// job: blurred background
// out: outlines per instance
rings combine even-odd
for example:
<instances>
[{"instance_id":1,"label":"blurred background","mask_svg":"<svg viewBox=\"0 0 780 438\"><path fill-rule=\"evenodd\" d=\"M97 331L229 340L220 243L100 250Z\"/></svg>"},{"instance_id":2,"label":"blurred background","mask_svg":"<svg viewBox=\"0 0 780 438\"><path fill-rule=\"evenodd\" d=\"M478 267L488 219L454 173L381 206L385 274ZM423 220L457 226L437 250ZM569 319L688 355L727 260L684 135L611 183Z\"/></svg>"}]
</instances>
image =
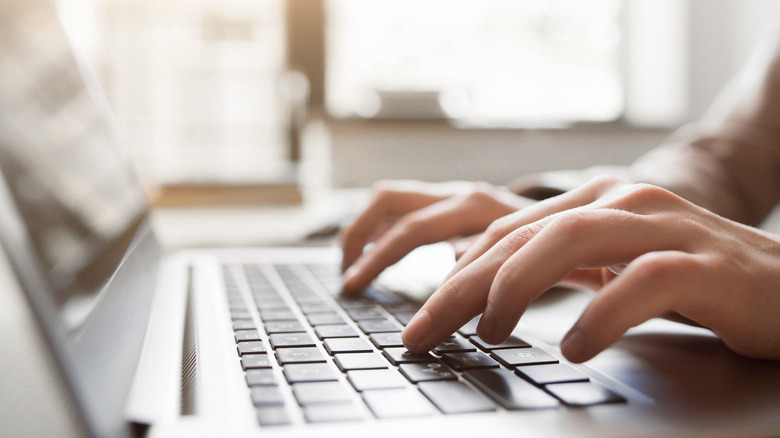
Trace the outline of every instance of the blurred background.
<instances>
[{"instance_id":1,"label":"blurred background","mask_svg":"<svg viewBox=\"0 0 780 438\"><path fill-rule=\"evenodd\" d=\"M664 139L673 129L700 116L720 88L733 76L780 14L780 2L767 0L280 0L54 0L73 46L93 66L106 91L122 140L144 182L151 187L183 183L257 185L293 180L326 187L363 187L381 178L414 178L432 181L474 179L500 184L529 171L627 163Z\"/></svg>"}]
</instances>

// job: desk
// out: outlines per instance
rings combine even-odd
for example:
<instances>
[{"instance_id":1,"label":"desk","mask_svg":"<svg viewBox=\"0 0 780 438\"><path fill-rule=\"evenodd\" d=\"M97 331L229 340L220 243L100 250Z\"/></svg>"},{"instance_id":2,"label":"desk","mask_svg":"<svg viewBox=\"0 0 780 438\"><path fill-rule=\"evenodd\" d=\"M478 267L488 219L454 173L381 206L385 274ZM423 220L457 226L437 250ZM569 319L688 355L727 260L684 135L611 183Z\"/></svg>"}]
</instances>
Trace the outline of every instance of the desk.
<instances>
[{"instance_id":1,"label":"desk","mask_svg":"<svg viewBox=\"0 0 780 438\"><path fill-rule=\"evenodd\" d=\"M158 239L164 247L170 250L191 247L226 247L299 245L312 233L327 227L338 225L354 213L365 200L367 195L366 190L360 189L330 191L308 195L303 205L287 206L193 207L180 207L156 208L152 210L151 217L153 227Z\"/></svg>"}]
</instances>

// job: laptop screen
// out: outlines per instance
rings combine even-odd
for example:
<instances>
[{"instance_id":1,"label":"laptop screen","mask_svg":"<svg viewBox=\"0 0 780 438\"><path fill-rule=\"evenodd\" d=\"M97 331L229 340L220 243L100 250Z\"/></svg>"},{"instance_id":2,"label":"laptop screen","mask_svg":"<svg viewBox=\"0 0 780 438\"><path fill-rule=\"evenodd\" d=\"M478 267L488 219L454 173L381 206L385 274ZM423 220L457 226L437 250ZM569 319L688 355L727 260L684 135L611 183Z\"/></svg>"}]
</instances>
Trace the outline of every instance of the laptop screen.
<instances>
[{"instance_id":1,"label":"laptop screen","mask_svg":"<svg viewBox=\"0 0 780 438\"><path fill-rule=\"evenodd\" d=\"M47 272L57 304L64 309L77 302L86 303L103 286L118 264L145 210L144 197L129 167L112 143L112 138L87 86L59 25L47 3L22 0L4 0L4 8L13 12L0 14L0 168L30 235L39 259Z\"/></svg>"}]
</instances>

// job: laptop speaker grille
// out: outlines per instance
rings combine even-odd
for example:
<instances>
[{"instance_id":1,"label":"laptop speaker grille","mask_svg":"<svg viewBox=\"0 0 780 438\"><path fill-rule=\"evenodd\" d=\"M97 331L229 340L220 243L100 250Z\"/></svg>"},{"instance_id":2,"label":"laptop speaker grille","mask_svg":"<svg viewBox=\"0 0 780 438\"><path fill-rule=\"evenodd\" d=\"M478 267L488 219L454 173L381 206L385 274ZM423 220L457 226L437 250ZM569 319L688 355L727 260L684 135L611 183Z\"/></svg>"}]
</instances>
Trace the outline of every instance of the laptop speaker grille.
<instances>
[{"instance_id":1,"label":"laptop speaker grille","mask_svg":"<svg viewBox=\"0 0 780 438\"><path fill-rule=\"evenodd\" d=\"M192 270L190 267L188 275L188 285L184 332L182 350L181 389L181 415L192 415L196 413L196 393L198 373L197 342L197 337L194 328L193 317L192 294Z\"/></svg>"}]
</instances>

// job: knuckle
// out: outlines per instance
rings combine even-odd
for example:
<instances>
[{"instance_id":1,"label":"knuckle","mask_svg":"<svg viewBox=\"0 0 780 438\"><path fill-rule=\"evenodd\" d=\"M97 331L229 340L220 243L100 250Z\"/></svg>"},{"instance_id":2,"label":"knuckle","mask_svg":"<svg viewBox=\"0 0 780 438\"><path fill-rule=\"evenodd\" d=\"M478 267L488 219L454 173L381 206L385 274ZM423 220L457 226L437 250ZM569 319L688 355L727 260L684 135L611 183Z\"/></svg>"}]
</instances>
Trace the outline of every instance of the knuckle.
<instances>
[{"instance_id":1,"label":"knuckle","mask_svg":"<svg viewBox=\"0 0 780 438\"><path fill-rule=\"evenodd\" d=\"M467 195L467 199L475 203L481 204L481 203L495 199L496 194L497 190L494 186L488 183L484 182L476 182L473 187L471 191Z\"/></svg>"},{"instance_id":2,"label":"knuckle","mask_svg":"<svg viewBox=\"0 0 780 438\"><path fill-rule=\"evenodd\" d=\"M592 225L593 221L590 215L584 210L579 208L566 211L558 215L549 223L548 227L552 228L557 236L564 239L574 238L586 232L588 228Z\"/></svg>"},{"instance_id":3,"label":"knuckle","mask_svg":"<svg viewBox=\"0 0 780 438\"><path fill-rule=\"evenodd\" d=\"M457 302L463 295L463 286L457 275L444 283L441 287L439 292L432 297L438 300L444 300L448 302Z\"/></svg>"},{"instance_id":4,"label":"knuckle","mask_svg":"<svg viewBox=\"0 0 780 438\"><path fill-rule=\"evenodd\" d=\"M642 183L638 183L630 186L625 196L630 199L634 199L641 202L662 202L669 201L676 198L676 195L664 188L650 184Z\"/></svg>"},{"instance_id":5,"label":"knuckle","mask_svg":"<svg viewBox=\"0 0 780 438\"><path fill-rule=\"evenodd\" d=\"M506 216L494 220L486 229L485 234L493 241L498 241L501 239L514 228L510 217Z\"/></svg>"},{"instance_id":6,"label":"knuckle","mask_svg":"<svg viewBox=\"0 0 780 438\"><path fill-rule=\"evenodd\" d=\"M623 185L628 182L622 178L613 175L607 174L601 174L593 177L587 181L585 185L592 188L600 191L604 191L617 186Z\"/></svg>"},{"instance_id":7,"label":"knuckle","mask_svg":"<svg viewBox=\"0 0 780 438\"><path fill-rule=\"evenodd\" d=\"M542 228L539 224L533 223L528 225L515 229L506 234L500 242L499 247L505 254L507 257L516 252L531 240Z\"/></svg>"},{"instance_id":8,"label":"knuckle","mask_svg":"<svg viewBox=\"0 0 780 438\"><path fill-rule=\"evenodd\" d=\"M636 269L648 278L661 278L671 274L671 267L669 261L669 256L660 253L654 252L644 254L636 259L631 264L635 265Z\"/></svg>"},{"instance_id":9,"label":"knuckle","mask_svg":"<svg viewBox=\"0 0 780 438\"><path fill-rule=\"evenodd\" d=\"M416 212L412 212L405 215L397 222L396 226L399 234L404 235L414 235L418 234L424 230L426 226L426 220L421 215Z\"/></svg>"},{"instance_id":10,"label":"knuckle","mask_svg":"<svg viewBox=\"0 0 780 438\"><path fill-rule=\"evenodd\" d=\"M691 257L686 256L682 253L670 252L650 252L642 255L629 264L634 266L634 271L642 276L642 282L653 285L657 293L668 293L676 289L683 277L690 274L696 270L696 261Z\"/></svg>"},{"instance_id":11,"label":"knuckle","mask_svg":"<svg viewBox=\"0 0 780 438\"><path fill-rule=\"evenodd\" d=\"M371 194L374 199L381 199L387 196L387 195L396 191L397 181L393 180L386 179L384 180L380 180L373 184L371 188Z\"/></svg>"}]
</instances>

